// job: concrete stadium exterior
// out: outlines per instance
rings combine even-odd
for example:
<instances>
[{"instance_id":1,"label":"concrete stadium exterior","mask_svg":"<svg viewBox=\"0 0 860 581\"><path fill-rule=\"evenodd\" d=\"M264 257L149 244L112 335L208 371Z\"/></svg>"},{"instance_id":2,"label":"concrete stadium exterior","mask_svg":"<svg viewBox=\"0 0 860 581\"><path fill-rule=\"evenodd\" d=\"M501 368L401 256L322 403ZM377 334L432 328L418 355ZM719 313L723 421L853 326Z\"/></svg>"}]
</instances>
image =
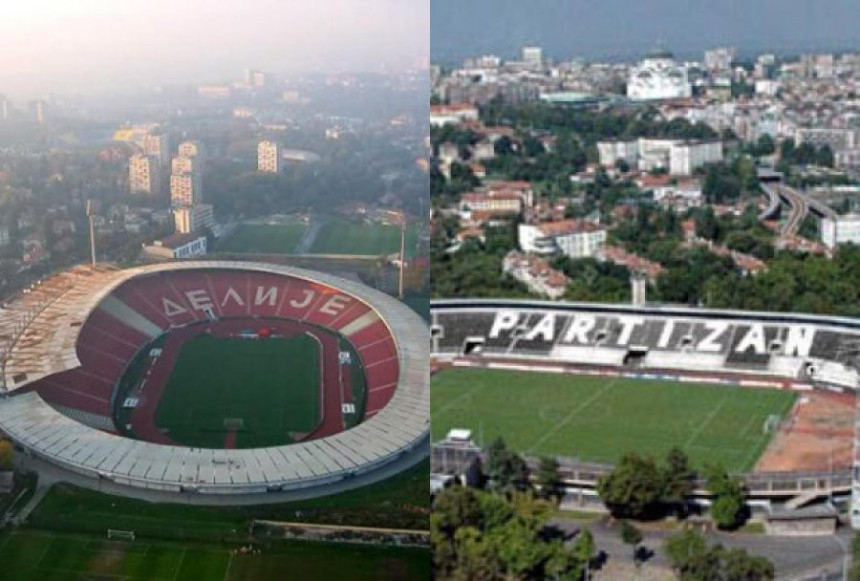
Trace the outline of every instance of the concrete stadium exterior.
<instances>
[{"instance_id":1,"label":"concrete stadium exterior","mask_svg":"<svg viewBox=\"0 0 860 581\"><path fill-rule=\"evenodd\" d=\"M400 459L426 447L429 437L429 373L426 322L399 301L361 284L332 275L274 264L224 261L190 261L150 265L122 270L108 266L80 267L58 274L3 305L0 311L0 353L3 364L0 406L0 430L31 456L76 474L76 481L109 482L114 490L178 493L192 493L197 497L220 497L219 503L229 503L228 495L249 495L301 491L306 498L318 487L323 495L327 485L344 486L343 481L372 481L374 473L389 471ZM28 387L34 382L81 366L76 349L82 325L112 292L137 277L163 273L216 269L220 271L291 278L337 290L335 295L365 304L375 320L381 320L394 342L398 367L395 391L386 405L355 427L320 439L276 447L252 449L206 449L158 444L123 437L90 426L57 410Z\"/></svg>"}]
</instances>

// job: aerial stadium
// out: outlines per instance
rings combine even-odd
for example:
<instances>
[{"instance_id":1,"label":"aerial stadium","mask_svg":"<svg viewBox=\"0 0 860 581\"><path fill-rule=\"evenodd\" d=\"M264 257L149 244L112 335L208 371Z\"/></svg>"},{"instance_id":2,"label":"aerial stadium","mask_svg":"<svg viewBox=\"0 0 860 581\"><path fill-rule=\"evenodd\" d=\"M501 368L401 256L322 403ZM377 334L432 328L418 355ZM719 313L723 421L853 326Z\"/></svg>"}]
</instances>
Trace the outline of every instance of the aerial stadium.
<instances>
[{"instance_id":1,"label":"aerial stadium","mask_svg":"<svg viewBox=\"0 0 860 581\"><path fill-rule=\"evenodd\" d=\"M660 454L678 445L698 468L717 462L743 478L753 504L800 507L835 498L854 498L851 511L854 527L860 526L855 428L857 413L855 393L860 383L860 320L800 314L750 312L647 305L639 306L490 299L447 299L431 301L431 366L433 370L433 473L461 475L467 461L496 437L503 437L508 445L528 458L557 457L568 489L593 491L597 478L626 452ZM452 433L471 441L446 439Z\"/></svg>"},{"instance_id":2,"label":"aerial stadium","mask_svg":"<svg viewBox=\"0 0 860 581\"><path fill-rule=\"evenodd\" d=\"M354 281L297 268L252 262L188 261L121 269L110 265L79 266L50 277L6 302L0 310L2 369L0 428L26 454L94 483L108 481L131 494L136 490L193 496L201 502L270 497L274 503L281 492L302 491L307 495L326 494L326 485L360 483L426 449L429 433L429 377L426 323L399 301Z\"/></svg>"}]
</instances>

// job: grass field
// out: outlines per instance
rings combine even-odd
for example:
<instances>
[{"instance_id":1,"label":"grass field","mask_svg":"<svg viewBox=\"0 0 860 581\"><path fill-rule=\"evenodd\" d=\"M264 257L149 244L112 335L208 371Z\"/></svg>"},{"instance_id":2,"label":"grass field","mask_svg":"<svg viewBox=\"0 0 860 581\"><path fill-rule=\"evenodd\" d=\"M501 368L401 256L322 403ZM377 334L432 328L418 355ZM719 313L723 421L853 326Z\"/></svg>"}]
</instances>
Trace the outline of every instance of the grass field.
<instances>
[{"instance_id":1,"label":"grass field","mask_svg":"<svg viewBox=\"0 0 860 581\"><path fill-rule=\"evenodd\" d=\"M426 579L430 569L429 551L317 543L281 542L264 546L259 555L244 555L231 553L238 546L183 544L137 540L129 542L110 541L104 538L67 534L56 534L37 531L16 531L0 534L0 563L3 581L118 579L130 581L178 581L288 579L345 579L359 581L381 579Z\"/></svg>"},{"instance_id":2,"label":"grass field","mask_svg":"<svg viewBox=\"0 0 860 581\"><path fill-rule=\"evenodd\" d=\"M429 503L427 484L430 460L426 460L409 469L375 484L329 496L295 502L254 506L212 507L181 504L150 503L140 500L110 495L65 484L55 484L28 518L28 525L39 529L55 531L104 534L107 529L134 530L139 537L184 541L219 541L244 538L253 519L427 530L428 525Z\"/></svg>"},{"instance_id":3,"label":"grass field","mask_svg":"<svg viewBox=\"0 0 860 581\"><path fill-rule=\"evenodd\" d=\"M287 444L293 441L289 433L308 433L318 425L320 418L320 374L319 370L320 348L315 339L302 335L287 339L258 340L223 338L201 335L184 344L156 411L156 424L161 429L168 429L172 440L188 446L223 448L226 434L225 419L241 419L242 427L237 429L236 448L262 447Z\"/></svg>"},{"instance_id":4,"label":"grass field","mask_svg":"<svg viewBox=\"0 0 860 581\"><path fill-rule=\"evenodd\" d=\"M399 252L400 247L400 227L395 225L385 225L377 223L367 224L363 222L332 219L324 224L317 235L310 251L315 254L384 255ZM406 252L408 259L414 255L417 238L417 227L407 227L406 246Z\"/></svg>"},{"instance_id":5,"label":"grass field","mask_svg":"<svg viewBox=\"0 0 860 581\"><path fill-rule=\"evenodd\" d=\"M218 244L216 251L242 253L255 253L288 254L294 251L307 229L306 225L296 222L281 224L240 224L231 235Z\"/></svg>"},{"instance_id":6,"label":"grass field","mask_svg":"<svg viewBox=\"0 0 860 581\"><path fill-rule=\"evenodd\" d=\"M741 471L752 468L771 438L762 428L770 414L786 415L796 398L793 392L714 385L698 385L677 382L576 376L545 373L468 369L445 370L433 378L431 395L432 433L434 441L443 438L450 428L469 428L487 444L500 435L511 448L528 455L552 455L578 458L582 460L615 463L624 452L635 451L660 456L673 446L683 447L697 467L708 461L720 461L728 470Z\"/></svg>"}]
</instances>

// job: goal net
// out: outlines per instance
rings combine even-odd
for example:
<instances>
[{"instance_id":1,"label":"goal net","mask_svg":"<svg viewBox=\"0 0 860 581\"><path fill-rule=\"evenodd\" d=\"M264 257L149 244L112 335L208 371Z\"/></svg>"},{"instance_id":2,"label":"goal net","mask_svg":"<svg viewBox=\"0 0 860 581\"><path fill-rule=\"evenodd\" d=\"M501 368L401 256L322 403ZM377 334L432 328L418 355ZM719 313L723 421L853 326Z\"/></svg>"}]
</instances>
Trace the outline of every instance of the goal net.
<instances>
[{"instance_id":1,"label":"goal net","mask_svg":"<svg viewBox=\"0 0 860 581\"><path fill-rule=\"evenodd\" d=\"M134 531L123 530L107 529L107 538L113 540L118 540L135 541L135 535Z\"/></svg>"}]
</instances>

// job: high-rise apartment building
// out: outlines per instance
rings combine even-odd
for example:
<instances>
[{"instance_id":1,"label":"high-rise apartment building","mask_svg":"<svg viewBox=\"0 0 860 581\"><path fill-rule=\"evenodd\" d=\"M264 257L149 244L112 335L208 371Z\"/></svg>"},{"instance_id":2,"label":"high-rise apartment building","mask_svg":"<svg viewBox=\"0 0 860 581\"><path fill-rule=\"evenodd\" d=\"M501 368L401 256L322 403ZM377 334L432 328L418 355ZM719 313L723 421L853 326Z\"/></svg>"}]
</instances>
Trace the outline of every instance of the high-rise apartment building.
<instances>
[{"instance_id":1,"label":"high-rise apartment building","mask_svg":"<svg viewBox=\"0 0 860 581\"><path fill-rule=\"evenodd\" d=\"M135 154L129 158L129 185L131 194L146 194L151 195L160 193L161 177L160 168L156 158L141 154Z\"/></svg>"},{"instance_id":2,"label":"high-rise apartment building","mask_svg":"<svg viewBox=\"0 0 860 581\"><path fill-rule=\"evenodd\" d=\"M264 140L258 143L258 172L278 173L281 168L281 149L280 145L274 142Z\"/></svg>"},{"instance_id":3,"label":"high-rise apartment building","mask_svg":"<svg viewBox=\"0 0 860 581\"><path fill-rule=\"evenodd\" d=\"M158 134L148 133L143 139L143 150L146 155L156 158L161 168L166 168L170 162L169 140L167 134Z\"/></svg>"},{"instance_id":4,"label":"high-rise apartment building","mask_svg":"<svg viewBox=\"0 0 860 581\"><path fill-rule=\"evenodd\" d=\"M203 199L202 194L202 190L200 177L198 173L173 173L170 178L170 182L171 204L175 207L182 207L202 203Z\"/></svg>"}]
</instances>

